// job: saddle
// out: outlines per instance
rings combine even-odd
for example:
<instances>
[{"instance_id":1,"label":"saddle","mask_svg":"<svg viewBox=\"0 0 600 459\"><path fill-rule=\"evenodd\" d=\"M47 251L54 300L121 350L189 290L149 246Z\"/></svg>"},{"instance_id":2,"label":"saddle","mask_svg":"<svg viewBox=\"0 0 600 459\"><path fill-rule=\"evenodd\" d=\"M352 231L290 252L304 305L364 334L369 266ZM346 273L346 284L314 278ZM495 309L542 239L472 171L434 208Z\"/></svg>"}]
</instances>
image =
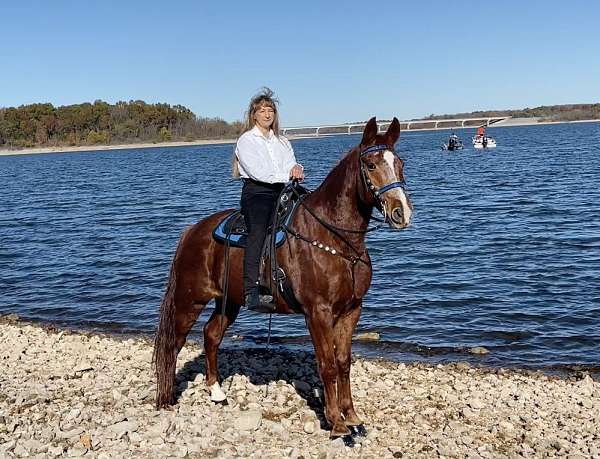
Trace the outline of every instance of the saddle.
<instances>
[{"instance_id":1,"label":"saddle","mask_svg":"<svg viewBox=\"0 0 600 459\"><path fill-rule=\"evenodd\" d=\"M240 210L236 210L224 218L213 231L213 238L219 242L224 244L229 243L230 247L246 248L247 242L247 230L244 218ZM281 246L285 240L285 234L282 229L278 229L276 233L276 247ZM268 231L267 240L270 236L271 230L269 229Z\"/></svg>"},{"instance_id":2,"label":"saddle","mask_svg":"<svg viewBox=\"0 0 600 459\"><path fill-rule=\"evenodd\" d=\"M260 270L259 278L261 294L273 294L273 282L277 285L278 290L292 309L297 312L301 312L301 306L294 296L289 279L282 268L277 265L276 248L280 247L286 241L286 233L285 229L292 219L301 201L311 192L295 182L286 186L279 195L273 221L269 227L261 253ZM213 238L220 243L239 248L246 248L247 240L247 230L241 210L237 210L223 218L213 231ZM271 276L267 275L270 270ZM267 266L271 267L268 271Z\"/></svg>"}]
</instances>

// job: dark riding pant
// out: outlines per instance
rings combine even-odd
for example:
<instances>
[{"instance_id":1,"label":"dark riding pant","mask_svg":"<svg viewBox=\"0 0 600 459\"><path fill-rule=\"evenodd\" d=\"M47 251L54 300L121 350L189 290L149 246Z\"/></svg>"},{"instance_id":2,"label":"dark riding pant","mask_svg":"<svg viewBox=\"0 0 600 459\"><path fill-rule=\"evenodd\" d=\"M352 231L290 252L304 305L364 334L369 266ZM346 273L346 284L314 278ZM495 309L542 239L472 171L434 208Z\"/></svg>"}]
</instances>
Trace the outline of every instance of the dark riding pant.
<instances>
[{"instance_id":1,"label":"dark riding pant","mask_svg":"<svg viewBox=\"0 0 600 459\"><path fill-rule=\"evenodd\" d=\"M268 227L271 223L279 194L285 185L281 183L271 184L256 181L249 179L244 179L244 183L241 196L241 209L248 232L247 245L244 256L244 292L247 293L258 288L259 276L259 267L261 252L266 236Z\"/></svg>"}]
</instances>

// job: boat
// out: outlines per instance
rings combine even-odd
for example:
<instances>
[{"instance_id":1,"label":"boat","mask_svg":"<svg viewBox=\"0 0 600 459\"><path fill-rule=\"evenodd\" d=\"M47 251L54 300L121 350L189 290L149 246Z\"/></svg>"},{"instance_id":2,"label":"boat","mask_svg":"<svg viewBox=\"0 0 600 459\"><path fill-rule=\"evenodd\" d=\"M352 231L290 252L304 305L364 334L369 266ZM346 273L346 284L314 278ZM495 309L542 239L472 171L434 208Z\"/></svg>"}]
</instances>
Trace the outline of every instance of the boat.
<instances>
[{"instance_id":1,"label":"boat","mask_svg":"<svg viewBox=\"0 0 600 459\"><path fill-rule=\"evenodd\" d=\"M446 143L442 144L442 149L450 151L461 150L464 148L462 141L459 139L457 135L453 134L451 134L448 140L448 141L447 145Z\"/></svg>"},{"instance_id":2,"label":"boat","mask_svg":"<svg viewBox=\"0 0 600 459\"><path fill-rule=\"evenodd\" d=\"M477 149L496 148L496 142L494 138L485 135L485 127L483 126L478 127L476 135L472 139L473 147Z\"/></svg>"},{"instance_id":3,"label":"boat","mask_svg":"<svg viewBox=\"0 0 600 459\"><path fill-rule=\"evenodd\" d=\"M496 148L497 145L495 139L491 137L487 136L474 136L472 139L473 147L476 149L483 149Z\"/></svg>"}]
</instances>

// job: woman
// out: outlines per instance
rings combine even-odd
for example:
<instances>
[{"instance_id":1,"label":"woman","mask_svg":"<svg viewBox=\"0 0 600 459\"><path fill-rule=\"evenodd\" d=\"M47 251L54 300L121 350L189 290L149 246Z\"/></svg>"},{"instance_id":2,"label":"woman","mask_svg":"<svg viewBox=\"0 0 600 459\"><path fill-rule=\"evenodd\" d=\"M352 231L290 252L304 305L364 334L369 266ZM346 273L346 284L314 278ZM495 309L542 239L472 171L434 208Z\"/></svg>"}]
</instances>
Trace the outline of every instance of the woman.
<instances>
[{"instance_id":1,"label":"woman","mask_svg":"<svg viewBox=\"0 0 600 459\"><path fill-rule=\"evenodd\" d=\"M237 141L234 160L234 176L243 178L243 185L241 197L241 210L244 217L248 233L246 250L244 256L244 290L246 307L250 310L265 312L272 312L275 308L274 304L259 297L259 266L261 251L266 237L267 227L272 219L278 196L287 181L293 179L304 180L303 167L297 163L292 146L286 138L279 135L279 124L277 102L270 89L264 88L260 93L251 99L246 116L246 130Z\"/></svg>"}]
</instances>

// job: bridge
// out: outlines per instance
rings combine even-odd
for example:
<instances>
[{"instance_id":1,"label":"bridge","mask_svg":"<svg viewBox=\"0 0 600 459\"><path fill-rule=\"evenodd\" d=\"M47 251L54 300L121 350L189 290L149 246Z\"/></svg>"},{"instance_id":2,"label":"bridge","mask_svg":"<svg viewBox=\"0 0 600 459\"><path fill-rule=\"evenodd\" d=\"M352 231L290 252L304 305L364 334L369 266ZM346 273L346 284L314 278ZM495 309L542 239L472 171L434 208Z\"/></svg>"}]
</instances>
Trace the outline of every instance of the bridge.
<instances>
[{"instance_id":1,"label":"bridge","mask_svg":"<svg viewBox=\"0 0 600 459\"><path fill-rule=\"evenodd\" d=\"M417 131L472 128L482 126L488 126L505 121L511 117L506 116L500 117L489 117L454 119L422 120L401 121L400 126L402 131ZM313 137L328 136L344 134L361 134L367 123L353 123L351 124L314 126L286 127L281 129L283 135L294 137ZM392 121L379 121L378 125L379 132L386 131Z\"/></svg>"}]
</instances>

